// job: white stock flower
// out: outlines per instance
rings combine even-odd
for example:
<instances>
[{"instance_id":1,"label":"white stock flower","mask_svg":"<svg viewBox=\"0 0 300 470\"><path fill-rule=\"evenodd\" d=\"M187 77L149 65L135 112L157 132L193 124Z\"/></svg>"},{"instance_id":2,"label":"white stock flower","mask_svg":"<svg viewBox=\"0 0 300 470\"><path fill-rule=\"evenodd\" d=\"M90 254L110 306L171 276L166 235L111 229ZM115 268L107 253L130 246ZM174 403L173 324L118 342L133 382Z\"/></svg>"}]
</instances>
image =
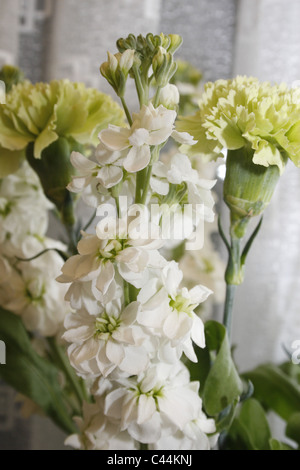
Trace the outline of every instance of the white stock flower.
<instances>
[{"instance_id":1,"label":"white stock flower","mask_svg":"<svg viewBox=\"0 0 300 470\"><path fill-rule=\"evenodd\" d=\"M197 358L193 349L192 340L200 347L205 347L204 326L202 320L195 314L194 310L200 303L204 302L211 293L209 289L201 285L196 286L190 290L184 287L180 288L183 275L176 262L172 261L165 266L161 271L161 276L152 278L141 290L138 296L138 300L142 305L142 309L138 316L138 321L144 326L152 329L153 333L159 336L163 339L167 338L170 342L170 346L176 350L179 359L183 351L191 361L197 362ZM172 352L168 350L167 345L163 342L160 354L167 360L167 357L172 357Z\"/></svg>"},{"instance_id":2,"label":"white stock flower","mask_svg":"<svg viewBox=\"0 0 300 470\"><path fill-rule=\"evenodd\" d=\"M151 225L147 224L143 215L131 218L130 214L135 210L131 207L127 215L120 219L113 217L108 217L99 222L96 229L97 236L84 234L82 239L78 244L78 250L79 254L72 257L66 262L62 269L62 275L58 277L57 281L69 283L80 280L84 281L92 281L103 296L107 295L110 289L112 297L114 290L116 270L126 281L139 288L146 282L148 273L147 268L161 265L163 259L156 250L163 245L162 240L150 238L151 232Z\"/></svg>"},{"instance_id":3,"label":"white stock flower","mask_svg":"<svg viewBox=\"0 0 300 470\"><path fill-rule=\"evenodd\" d=\"M143 330L136 320L140 307L139 302L132 302L126 308L122 307L121 299L111 302L100 308L97 315L91 315L84 310L72 313L66 317L65 324L66 331L63 337L67 342L72 343L68 350L69 358L72 365L81 376L98 376L102 374L105 377L112 373L117 367L122 371L130 375L135 375L143 371L149 364L148 339Z\"/></svg>"},{"instance_id":4,"label":"white stock flower","mask_svg":"<svg viewBox=\"0 0 300 470\"><path fill-rule=\"evenodd\" d=\"M213 419L208 419L205 414L201 411L199 417L187 424L183 430L179 430L174 434L163 437L150 446L150 450L210 450L216 443L218 436L216 433L216 427ZM208 435L216 434L212 437L208 436Z\"/></svg>"},{"instance_id":5,"label":"white stock flower","mask_svg":"<svg viewBox=\"0 0 300 470\"><path fill-rule=\"evenodd\" d=\"M127 430L133 439L143 443L154 443L162 437L170 435L184 429L187 424L198 417L202 407L202 403L198 394L199 382L189 382L189 372L181 362L177 362L177 364L172 366L161 363L153 366L137 377L125 380L119 382L120 386L107 393L104 406L105 415L114 420L121 420L120 427L123 431Z\"/></svg>"},{"instance_id":6,"label":"white stock flower","mask_svg":"<svg viewBox=\"0 0 300 470\"><path fill-rule=\"evenodd\" d=\"M29 234L40 236L44 235L47 229L48 221L48 216L47 211L53 207L44 195L38 178L29 165L25 162L19 170L15 173L6 177L0 181L0 237L1 251L6 252L8 244L18 249L25 237Z\"/></svg>"},{"instance_id":7,"label":"white stock flower","mask_svg":"<svg viewBox=\"0 0 300 470\"><path fill-rule=\"evenodd\" d=\"M6 281L5 286L6 293L5 298L1 299L1 305L8 310L16 314L21 316L25 326L28 331L35 332L43 336L53 336L57 334L62 326L65 316L69 311L68 305L64 300L65 293L66 289L55 281L55 278L51 276L51 268L49 264L50 257L48 255L43 265L41 256L38 265L34 266L31 262L21 262L16 265L10 265L7 259L5 264L6 272L0 274L5 274ZM1 263L1 272L5 266ZM60 265L56 269L60 269Z\"/></svg>"},{"instance_id":8,"label":"white stock flower","mask_svg":"<svg viewBox=\"0 0 300 470\"><path fill-rule=\"evenodd\" d=\"M111 152L107 150L100 145L96 150L95 156L97 161L95 162L87 158L78 152L72 152L70 159L72 164L78 171L78 175L74 176L71 183L68 186L69 191L77 193L81 192L95 179L97 184L99 184L105 188L108 189L116 185L123 179L122 158L120 152Z\"/></svg>"},{"instance_id":9,"label":"white stock flower","mask_svg":"<svg viewBox=\"0 0 300 470\"><path fill-rule=\"evenodd\" d=\"M65 444L79 450L137 450L138 446L136 442L131 437L127 432L120 432L119 425L110 420L104 415L102 399L97 398L94 404L83 403L83 417L77 417L73 419L75 421L79 430L79 434L73 434L66 439Z\"/></svg>"},{"instance_id":10,"label":"white stock flower","mask_svg":"<svg viewBox=\"0 0 300 470\"><path fill-rule=\"evenodd\" d=\"M161 161L154 163L151 181L151 187L154 192L160 195L165 196L169 193L170 185L179 185L186 182L187 188L187 198L183 201L193 205L195 215L197 216L195 221L196 225L201 214L197 209L197 204L203 206L203 219L208 222L212 222L214 219L213 207L215 202L211 190L217 181L200 178L197 170L193 169L189 158L185 154L177 153L171 157L169 162L165 163Z\"/></svg>"},{"instance_id":11,"label":"white stock flower","mask_svg":"<svg viewBox=\"0 0 300 470\"><path fill-rule=\"evenodd\" d=\"M151 153L150 146L157 146L164 143L171 136L182 143L188 143L188 145L196 143L190 135L186 133L180 133L174 130L174 124L176 117L176 112L168 109L161 105L157 108L153 107L152 102L148 106L143 105L139 113L133 115L133 125L129 128L123 128L112 125L100 132L99 137L104 146L111 151L120 151L130 149L123 163L125 170L131 173L137 172L147 167L151 158Z\"/></svg>"}]
</instances>

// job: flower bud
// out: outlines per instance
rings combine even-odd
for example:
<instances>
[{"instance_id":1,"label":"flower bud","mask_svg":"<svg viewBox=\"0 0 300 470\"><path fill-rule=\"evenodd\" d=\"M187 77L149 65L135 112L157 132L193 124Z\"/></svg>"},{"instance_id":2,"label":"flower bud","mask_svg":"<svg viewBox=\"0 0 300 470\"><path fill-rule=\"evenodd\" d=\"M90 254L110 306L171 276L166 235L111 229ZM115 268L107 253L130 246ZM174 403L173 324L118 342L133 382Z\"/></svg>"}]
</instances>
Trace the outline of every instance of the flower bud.
<instances>
[{"instance_id":1,"label":"flower bud","mask_svg":"<svg viewBox=\"0 0 300 470\"><path fill-rule=\"evenodd\" d=\"M180 98L178 89L175 85L169 84L162 88L160 92L158 105L158 107L161 103L165 108L173 110L176 109L179 103Z\"/></svg>"},{"instance_id":2,"label":"flower bud","mask_svg":"<svg viewBox=\"0 0 300 470\"><path fill-rule=\"evenodd\" d=\"M115 74L118 67L118 61L116 57L108 51L108 66L111 74L113 75Z\"/></svg>"},{"instance_id":3,"label":"flower bud","mask_svg":"<svg viewBox=\"0 0 300 470\"><path fill-rule=\"evenodd\" d=\"M120 54L119 63L120 68L126 77L127 76L133 65L134 61L135 51L131 49L127 49L123 54Z\"/></svg>"},{"instance_id":4,"label":"flower bud","mask_svg":"<svg viewBox=\"0 0 300 470\"><path fill-rule=\"evenodd\" d=\"M280 175L279 169L277 165L271 165L267 167L253 163L254 150L247 147L237 150L229 150L226 163L226 177L224 183L224 200L229 208L231 215L231 233L234 238L243 238L245 234L249 222L251 218L263 213L270 202Z\"/></svg>"},{"instance_id":5,"label":"flower bud","mask_svg":"<svg viewBox=\"0 0 300 470\"><path fill-rule=\"evenodd\" d=\"M157 52L153 58L152 63L153 71L156 82L159 87L165 87L169 82L169 81L175 73L177 68L176 64L173 60L172 54L166 51L163 47L159 47Z\"/></svg>"},{"instance_id":6,"label":"flower bud","mask_svg":"<svg viewBox=\"0 0 300 470\"><path fill-rule=\"evenodd\" d=\"M171 34L167 36L170 38L170 44L167 50L172 54L174 54L178 48L182 45L183 40L182 37L176 34Z\"/></svg>"},{"instance_id":7,"label":"flower bud","mask_svg":"<svg viewBox=\"0 0 300 470\"><path fill-rule=\"evenodd\" d=\"M108 52L108 61L103 63L100 67L100 72L106 79L113 88L119 97L123 97L124 95L126 83L130 69L131 69L134 61L135 55L135 51L131 49L127 49L122 53L118 52L118 53L114 55Z\"/></svg>"}]
</instances>

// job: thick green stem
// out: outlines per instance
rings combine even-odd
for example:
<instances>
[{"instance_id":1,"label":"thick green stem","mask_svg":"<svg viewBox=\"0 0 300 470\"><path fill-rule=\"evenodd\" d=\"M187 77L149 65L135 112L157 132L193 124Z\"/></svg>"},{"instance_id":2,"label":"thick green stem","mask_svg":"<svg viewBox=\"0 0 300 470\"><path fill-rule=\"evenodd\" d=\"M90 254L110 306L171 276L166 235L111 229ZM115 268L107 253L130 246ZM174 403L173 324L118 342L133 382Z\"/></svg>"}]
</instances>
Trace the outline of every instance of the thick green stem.
<instances>
[{"instance_id":1,"label":"thick green stem","mask_svg":"<svg viewBox=\"0 0 300 470\"><path fill-rule=\"evenodd\" d=\"M229 258L227 267L225 275L225 280L227 284L235 285L239 285L243 282L244 278L244 267L241 262L240 246L241 240L232 236L231 237L231 242Z\"/></svg>"},{"instance_id":2,"label":"thick green stem","mask_svg":"<svg viewBox=\"0 0 300 470\"><path fill-rule=\"evenodd\" d=\"M226 298L225 303L224 314L223 323L227 330L228 336L230 340L231 337L232 322L233 316L233 312L234 298L237 285L227 284L226 289Z\"/></svg>"}]
</instances>

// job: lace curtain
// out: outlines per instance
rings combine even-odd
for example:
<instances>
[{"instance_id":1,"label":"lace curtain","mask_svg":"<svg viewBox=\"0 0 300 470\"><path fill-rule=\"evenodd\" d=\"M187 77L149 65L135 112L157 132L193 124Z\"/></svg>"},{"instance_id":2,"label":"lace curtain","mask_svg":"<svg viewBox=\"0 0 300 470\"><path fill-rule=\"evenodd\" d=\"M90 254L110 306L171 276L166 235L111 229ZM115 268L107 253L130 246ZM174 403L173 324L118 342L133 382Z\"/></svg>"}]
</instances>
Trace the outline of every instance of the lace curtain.
<instances>
[{"instance_id":1,"label":"lace curtain","mask_svg":"<svg viewBox=\"0 0 300 470\"><path fill-rule=\"evenodd\" d=\"M100 87L104 91L110 91L99 75L99 66L106 56L106 50L114 51L116 38L130 33L165 32L177 32L185 38L180 56L202 70L207 81L230 77L238 73L257 76L263 80L280 81L284 80L291 84L300 78L299 28L300 4L297 0L272 0L138 0L87 0L80 2L73 0L0 0L0 66L8 62L20 65L31 80L35 81L66 77L86 82L90 86ZM293 341L300 338L300 317L299 313L300 297L300 225L298 221L300 193L300 174L291 164L282 178L272 203L266 214L263 229L256 241L248 263L245 283L238 291L235 307L234 341L237 345L236 355L240 367L244 370L264 361L284 359L283 344L290 348ZM62 448L63 436L51 425L46 425L42 419L34 418L27 422L20 420L13 392L5 386L0 384L0 448L5 449L35 448L54 449Z\"/></svg>"}]
</instances>

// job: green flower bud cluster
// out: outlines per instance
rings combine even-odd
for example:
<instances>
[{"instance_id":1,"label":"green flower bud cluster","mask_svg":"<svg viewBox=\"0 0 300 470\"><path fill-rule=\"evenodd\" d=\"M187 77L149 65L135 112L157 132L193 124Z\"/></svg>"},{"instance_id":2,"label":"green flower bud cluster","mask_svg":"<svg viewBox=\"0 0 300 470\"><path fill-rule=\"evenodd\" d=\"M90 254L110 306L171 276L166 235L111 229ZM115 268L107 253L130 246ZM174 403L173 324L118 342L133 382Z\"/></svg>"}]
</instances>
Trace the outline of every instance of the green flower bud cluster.
<instances>
[{"instance_id":1,"label":"green flower bud cluster","mask_svg":"<svg viewBox=\"0 0 300 470\"><path fill-rule=\"evenodd\" d=\"M129 74L135 81L139 99L141 104L147 104L149 99L149 88L152 82L155 78L155 84L159 89L165 87L173 76L177 68L176 64L173 59L174 52L180 47L182 40L180 36L171 34L167 35L161 34L156 36L150 33L145 36L140 35L136 37L131 33L126 39L120 38L117 42L118 53L114 55L108 53L108 61L102 64L100 68L101 73L107 80L121 99L124 97L125 85ZM153 74L150 75L150 70L152 66Z\"/></svg>"},{"instance_id":2,"label":"green flower bud cluster","mask_svg":"<svg viewBox=\"0 0 300 470\"><path fill-rule=\"evenodd\" d=\"M133 65L135 53L134 49L128 49L122 53L118 53L114 55L108 52L108 61L103 63L100 68L100 72L113 88L119 97L123 97L124 96L126 84L129 72Z\"/></svg>"},{"instance_id":3,"label":"green flower bud cluster","mask_svg":"<svg viewBox=\"0 0 300 470\"><path fill-rule=\"evenodd\" d=\"M173 55L169 52L167 52L164 48L160 46L152 61L153 72L156 82L159 87L165 87L176 72L177 66L173 59Z\"/></svg>"}]
</instances>

